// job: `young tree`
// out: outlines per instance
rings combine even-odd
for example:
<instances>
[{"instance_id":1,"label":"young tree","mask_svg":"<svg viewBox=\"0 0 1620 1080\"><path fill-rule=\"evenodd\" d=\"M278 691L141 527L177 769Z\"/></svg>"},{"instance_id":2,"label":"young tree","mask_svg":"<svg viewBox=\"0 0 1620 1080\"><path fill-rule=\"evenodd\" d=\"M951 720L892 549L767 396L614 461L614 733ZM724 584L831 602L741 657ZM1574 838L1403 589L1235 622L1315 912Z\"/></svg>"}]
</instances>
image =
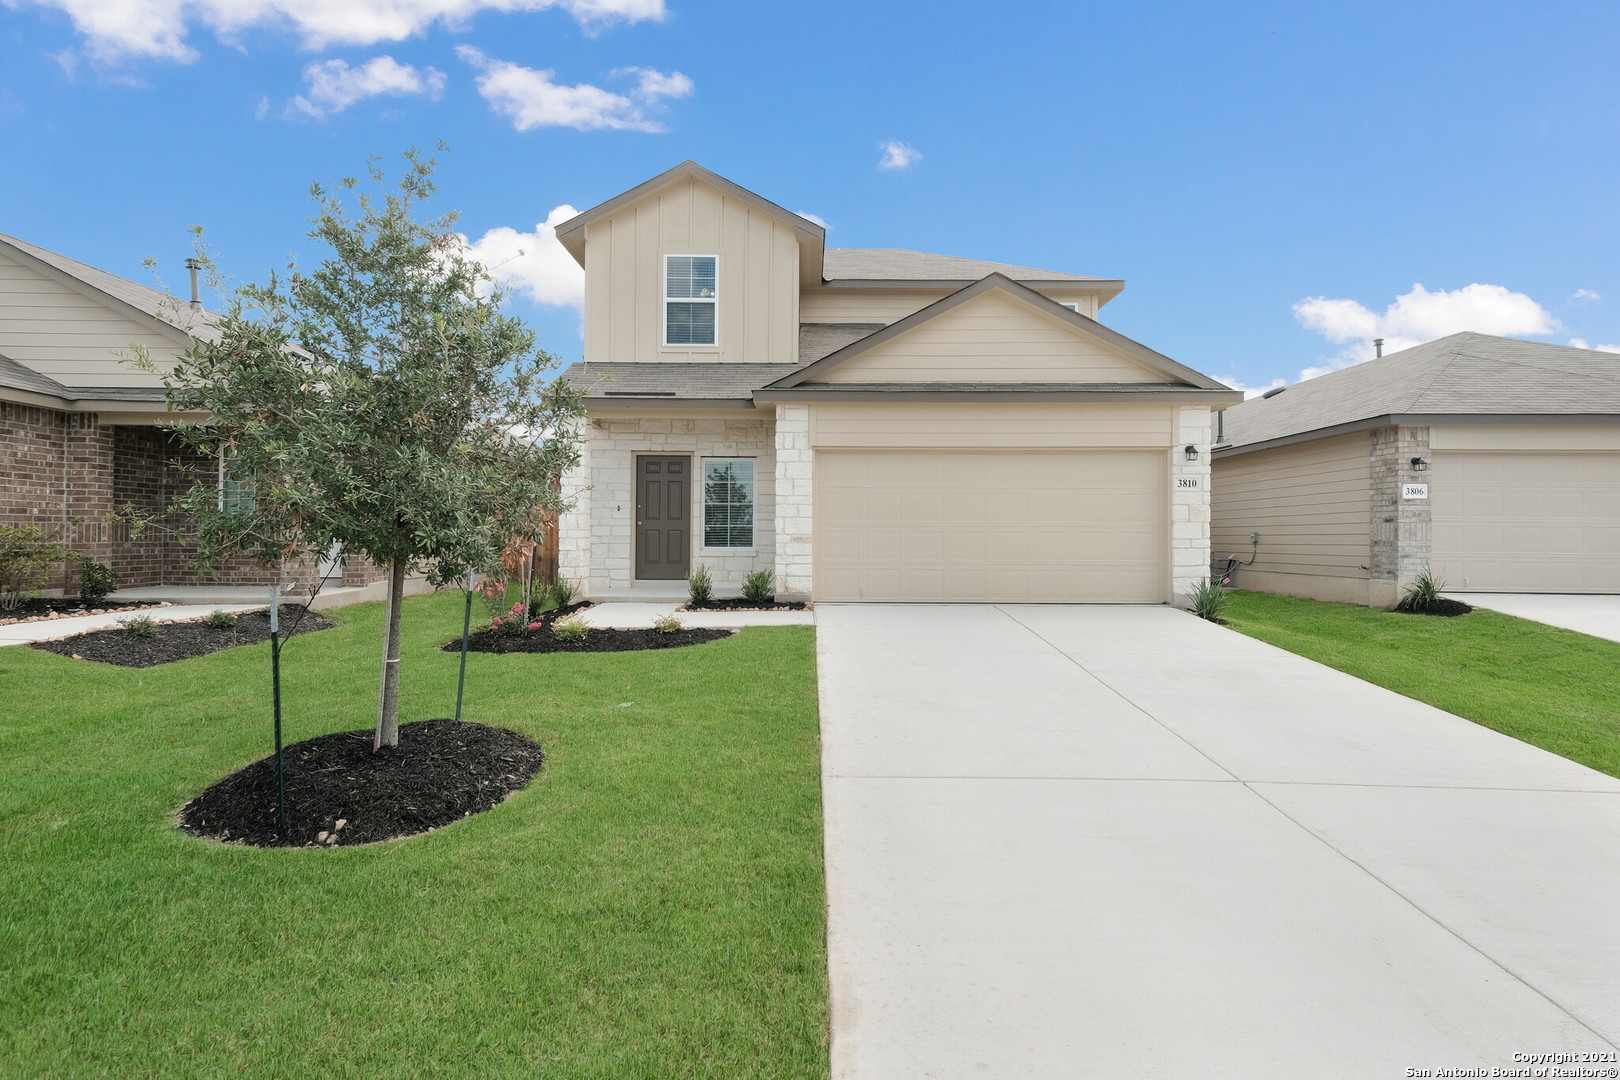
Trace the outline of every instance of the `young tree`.
<instances>
[{"instance_id":1,"label":"young tree","mask_svg":"<svg viewBox=\"0 0 1620 1080\"><path fill-rule=\"evenodd\" d=\"M367 172L381 199L350 177L334 192L312 187L318 210L309 236L331 250L318 267L240 289L167 377L169 408L208 414L203 423L178 425L184 443L225 460L228 474L250 497L223 499L212 480L198 480L176 507L196 520L200 553L210 561L242 553L270 563L316 558L335 544L388 569L389 599L374 746L397 746L401 602L408 568L423 568L434 585L459 579L471 570L494 570L512 533L542 510L564 510L554 481L578 459L579 394L557 380L543 381L556 358L536 349L534 333L500 311L501 294L452 229L455 214L418 220L423 203L434 193L433 162L413 151L393 188L375 160Z\"/></svg>"}]
</instances>

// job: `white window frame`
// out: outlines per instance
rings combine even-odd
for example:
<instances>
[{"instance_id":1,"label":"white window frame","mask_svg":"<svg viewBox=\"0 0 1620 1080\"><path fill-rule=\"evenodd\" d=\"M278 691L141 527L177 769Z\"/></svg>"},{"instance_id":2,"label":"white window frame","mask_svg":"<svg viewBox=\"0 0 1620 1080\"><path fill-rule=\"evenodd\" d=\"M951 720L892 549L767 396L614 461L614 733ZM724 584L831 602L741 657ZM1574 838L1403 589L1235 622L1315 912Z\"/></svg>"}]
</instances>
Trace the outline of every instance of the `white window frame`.
<instances>
[{"instance_id":1,"label":"white window frame","mask_svg":"<svg viewBox=\"0 0 1620 1080\"><path fill-rule=\"evenodd\" d=\"M694 485L697 489L697 516L699 520L700 553L716 555L744 555L756 552L759 536L759 461L757 457L747 456L700 456L699 482ZM731 462L749 462L752 469L752 477L750 481L750 544L743 546L721 546L709 544L707 532L707 471L710 463L726 463Z\"/></svg>"},{"instance_id":2,"label":"white window frame","mask_svg":"<svg viewBox=\"0 0 1620 1080\"><path fill-rule=\"evenodd\" d=\"M1078 314L1084 314L1080 309L1080 301L1058 301L1060 305Z\"/></svg>"},{"instance_id":3,"label":"white window frame","mask_svg":"<svg viewBox=\"0 0 1620 1080\"><path fill-rule=\"evenodd\" d=\"M218 455L217 508L222 513L227 510L227 501L231 502L230 510L253 509L256 505L256 495L250 482L230 480L227 464L230 455L225 444L221 442ZM228 501L228 484L237 485L234 494Z\"/></svg>"},{"instance_id":4,"label":"white window frame","mask_svg":"<svg viewBox=\"0 0 1620 1080\"><path fill-rule=\"evenodd\" d=\"M717 254L701 253L666 253L663 258L663 302L661 339L665 348L690 349L719 349L720 321L718 317L719 277L719 258ZM705 344L685 343L673 343L668 340L669 320L669 304L676 303L709 303L714 306L714 342ZM669 295L670 261L674 258L706 258L715 260L715 280L714 297L673 297Z\"/></svg>"}]
</instances>

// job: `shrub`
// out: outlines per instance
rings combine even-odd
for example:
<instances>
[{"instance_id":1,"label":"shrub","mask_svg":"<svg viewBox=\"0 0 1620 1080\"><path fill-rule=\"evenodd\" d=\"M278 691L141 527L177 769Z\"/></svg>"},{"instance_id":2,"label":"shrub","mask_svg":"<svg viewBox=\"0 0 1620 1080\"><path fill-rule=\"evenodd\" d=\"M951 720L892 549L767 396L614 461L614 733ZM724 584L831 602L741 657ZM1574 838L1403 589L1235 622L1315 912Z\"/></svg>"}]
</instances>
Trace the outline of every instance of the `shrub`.
<instances>
[{"instance_id":1,"label":"shrub","mask_svg":"<svg viewBox=\"0 0 1620 1080\"><path fill-rule=\"evenodd\" d=\"M558 640L566 642L582 642L587 639L590 628L581 616L576 615L559 620L552 625L552 633Z\"/></svg>"},{"instance_id":2,"label":"shrub","mask_svg":"<svg viewBox=\"0 0 1620 1080\"><path fill-rule=\"evenodd\" d=\"M687 580L691 604L699 606L709 603L713 598L713 590L712 577L706 566L700 564L688 574Z\"/></svg>"},{"instance_id":3,"label":"shrub","mask_svg":"<svg viewBox=\"0 0 1620 1080\"><path fill-rule=\"evenodd\" d=\"M117 576L111 567L92 559L86 558L81 568L80 595L82 601L90 605L98 604L117 588Z\"/></svg>"},{"instance_id":4,"label":"shrub","mask_svg":"<svg viewBox=\"0 0 1620 1080\"><path fill-rule=\"evenodd\" d=\"M53 533L34 525L16 526L0 525L0 609L13 609L48 582L55 567L76 555Z\"/></svg>"},{"instance_id":5,"label":"shrub","mask_svg":"<svg viewBox=\"0 0 1620 1080\"><path fill-rule=\"evenodd\" d=\"M748 574L744 579L743 594L748 601L758 604L764 604L769 602L773 599L774 591L774 574L768 570L760 570Z\"/></svg>"},{"instance_id":6,"label":"shrub","mask_svg":"<svg viewBox=\"0 0 1620 1080\"><path fill-rule=\"evenodd\" d=\"M207 617L207 625L215 629L231 629L236 625L237 619L235 615L216 608Z\"/></svg>"},{"instance_id":7,"label":"shrub","mask_svg":"<svg viewBox=\"0 0 1620 1080\"><path fill-rule=\"evenodd\" d=\"M683 628L679 619L673 613L655 619L651 627L657 632L663 634L675 633Z\"/></svg>"},{"instance_id":8,"label":"shrub","mask_svg":"<svg viewBox=\"0 0 1620 1080\"><path fill-rule=\"evenodd\" d=\"M1405 589L1396 607L1397 612L1421 612L1434 605L1440 598L1440 594L1444 588L1444 583L1437 580L1429 569L1425 568Z\"/></svg>"},{"instance_id":9,"label":"shrub","mask_svg":"<svg viewBox=\"0 0 1620 1080\"><path fill-rule=\"evenodd\" d=\"M118 625L135 637L142 638L154 638L158 626L150 616L138 615L116 619Z\"/></svg>"},{"instance_id":10,"label":"shrub","mask_svg":"<svg viewBox=\"0 0 1620 1080\"><path fill-rule=\"evenodd\" d=\"M578 583L569 579L559 576L556 581L546 587L550 597L556 607L565 608L573 603L578 593Z\"/></svg>"},{"instance_id":11,"label":"shrub","mask_svg":"<svg viewBox=\"0 0 1620 1080\"><path fill-rule=\"evenodd\" d=\"M1228 603L1228 595L1220 582L1207 577L1193 587L1190 596L1194 613L1207 620L1218 623L1223 622L1221 616Z\"/></svg>"}]
</instances>

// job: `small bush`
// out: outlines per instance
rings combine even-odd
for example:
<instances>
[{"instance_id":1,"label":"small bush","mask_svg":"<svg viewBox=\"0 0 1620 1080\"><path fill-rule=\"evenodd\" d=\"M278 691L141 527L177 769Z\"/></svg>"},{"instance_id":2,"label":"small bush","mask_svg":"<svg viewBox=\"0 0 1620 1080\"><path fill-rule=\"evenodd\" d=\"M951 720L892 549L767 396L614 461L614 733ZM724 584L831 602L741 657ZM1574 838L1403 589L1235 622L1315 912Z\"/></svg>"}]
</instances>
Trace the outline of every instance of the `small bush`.
<instances>
[{"instance_id":1,"label":"small bush","mask_svg":"<svg viewBox=\"0 0 1620 1080\"><path fill-rule=\"evenodd\" d=\"M0 610L15 608L50 580L53 572L63 561L77 557L54 533L34 525L16 526L0 525Z\"/></svg>"},{"instance_id":2,"label":"small bush","mask_svg":"<svg viewBox=\"0 0 1620 1080\"><path fill-rule=\"evenodd\" d=\"M116 619L118 625L135 637L147 639L155 637L157 629L157 624L150 616L139 615Z\"/></svg>"},{"instance_id":3,"label":"small bush","mask_svg":"<svg viewBox=\"0 0 1620 1080\"><path fill-rule=\"evenodd\" d=\"M753 603L762 604L769 603L774 597L774 574L768 570L760 570L748 574L744 581L743 592L744 598Z\"/></svg>"},{"instance_id":4,"label":"small bush","mask_svg":"<svg viewBox=\"0 0 1620 1080\"><path fill-rule=\"evenodd\" d=\"M687 578L690 602L694 605L705 605L713 600L713 589L712 576L706 566L700 565L690 572Z\"/></svg>"},{"instance_id":5,"label":"small bush","mask_svg":"<svg viewBox=\"0 0 1620 1080\"><path fill-rule=\"evenodd\" d=\"M1406 588L1396 606L1396 611L1407 612L1422 612L1432 606L1440 599L1440 595L1445 586L1435 578L1429 569L1425 568Z\"/></svg>"},{"instance_id":6,"label":"small bush","mask_svg":"<svg viewBox=\"0 0 1620 1080\"><path fill-rule=\"evenodd\" d=\"M221 609L216 609L207 616L207 625L212 628L224 630L234 628L237 621L236 616Z\"/></svg>"},{"instance_id":7,"label":"small bush","mask_svg":"<svg viewBox=\"0 0 1620 1080\"><path fill-rule=\"evenodd\" d=\"M1221 583L1211 578L1206 578L1193 587L1190 596L1194 613L1207 620L1218 623L1223 622L1221 616L1227 606L1229 598Z\"/></svg>"},{"instance_id":8,"label":"small bush","mask_svg":"<svg viewBox=\"0 0 1620 1080\"><path fill-rule=\"evenodd\" d=\"M566 608L574 601L578 593L578 583L566 578L558 577L556 581L546 587L555 607Z\"/></svg>"},{"instance_id":9,"label":"small bush","mask_svg":"<svg viewBox=\"0 0 1620 1080\"><path fill-rule=\"evenodd\" d=\"M582 642L587 639L590 628L581 616L575 615L557 621L552 626L552 633L558 640L566 642Z\"/></svg>"},{"instance_id":10,"label":"small bush","mask_svg":"<svg viewBox=\"0 0 1620 1080\"><path fill-rule=\"evenodd\" d=\"M117 575L110 566L87 558L81 567L80 598L87 605L97 605L118 588Z\"/></svg>"},{"instance_id":11,"label":"small bush","mask_svg":"<svg viewBox=\"0 0 1620 1080\"><path fill-rule=\"evenodd\" d=\"M671 613L654 620L652 627L656 632L663 634L675 633L683 628L679 619Z\"/></svg>"}]
</instances>

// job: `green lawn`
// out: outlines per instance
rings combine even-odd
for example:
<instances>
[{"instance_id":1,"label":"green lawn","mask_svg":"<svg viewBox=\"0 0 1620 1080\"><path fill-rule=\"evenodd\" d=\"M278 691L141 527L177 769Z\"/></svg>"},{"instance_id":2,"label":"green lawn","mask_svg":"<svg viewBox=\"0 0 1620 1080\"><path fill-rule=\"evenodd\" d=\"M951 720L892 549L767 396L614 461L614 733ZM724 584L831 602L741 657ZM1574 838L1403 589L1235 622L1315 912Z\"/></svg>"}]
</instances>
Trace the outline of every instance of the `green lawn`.
<instances>
[{"instance_id":1,"label":"green lawn","mask_svg":"<svg viewBox=\"0 0 1620 1080\"><path fill-rule=\"evenodd\" d=\"M657 652L544 656L471 655L466 717L530 735L549 753L536 782L494 810L411 840L322 851L242 849L191 839L172 827L175 811L204 786L269 751L268 647L247 647L142 671L78 662L18 646L0 652L0 1077L540 1078L825 1077L828 1066L817 720L811 628L754 628L715 644ZM374 722L381 608L370 605L336 611L341 627L291 640L283 653L289 742ZM460 631L459 595L412 599L404 612L403 720L452 714L457 657L434 648Z\"/></svg>"},{"instance_id":2,"label":"green lawn","mask_svg":"<svg viewBox=\"0 0 1620 1080\"><path fill-rule=\"evenodd\" d=\"M1361 607L1241 591L1232 593L1226 616L1238 631L1458 715L1620 778L1620 699L1615 696L1615 680L1620 671L1620 644L1485 610L1456 618L1414 616Z\"/></svg>"}]
</instances>

